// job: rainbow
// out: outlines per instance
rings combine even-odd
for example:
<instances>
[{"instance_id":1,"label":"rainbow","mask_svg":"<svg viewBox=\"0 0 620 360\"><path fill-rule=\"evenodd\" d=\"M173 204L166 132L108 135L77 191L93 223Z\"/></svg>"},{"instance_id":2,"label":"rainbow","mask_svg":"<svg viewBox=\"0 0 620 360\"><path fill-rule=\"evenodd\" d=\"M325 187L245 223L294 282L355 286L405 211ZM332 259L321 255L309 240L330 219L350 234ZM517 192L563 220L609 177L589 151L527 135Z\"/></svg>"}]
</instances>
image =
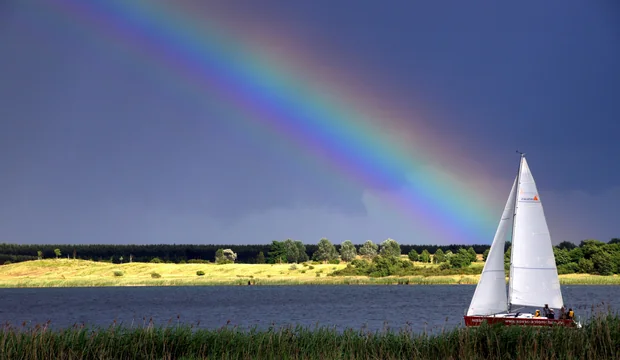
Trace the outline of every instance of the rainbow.
<instances>
[{"instance_id":1,"label":"rainbow","mask_svg":"<svg viewBox=\"0 0 620 360\"><path fill-rule=\"evenodd\" d=\"M276 38L264 27L253 26L250 20L227 21L226 16L211 9L207 12L181 1L67 0L48 1L51 9L89 31L94 31L124 46L129 54L163 67L171 80L183 83L197 96L217 99L216 103L223 104L230 115L229 121L235 121L250 133L267 131L282 137L311 154L313 160L329 163L339 174L368 188L381 187L393 188L402 185L404 175L411 180L399 198L392 199L393 205L425 228L419 231L431 237L419 241L441 243L483 243L491 241L498 216L490 199L458 179L431 169L434 163L445 163L458 151L448 146L454 139L438 139L413 111L398 109L377 95L359 85L364 76L354 76L340 67L328 66L311 51L281 36ZM288 42L287 46L277 47L283 42ZM357 81L356 86L346 86Z\"/></svg>"}]
</instances>

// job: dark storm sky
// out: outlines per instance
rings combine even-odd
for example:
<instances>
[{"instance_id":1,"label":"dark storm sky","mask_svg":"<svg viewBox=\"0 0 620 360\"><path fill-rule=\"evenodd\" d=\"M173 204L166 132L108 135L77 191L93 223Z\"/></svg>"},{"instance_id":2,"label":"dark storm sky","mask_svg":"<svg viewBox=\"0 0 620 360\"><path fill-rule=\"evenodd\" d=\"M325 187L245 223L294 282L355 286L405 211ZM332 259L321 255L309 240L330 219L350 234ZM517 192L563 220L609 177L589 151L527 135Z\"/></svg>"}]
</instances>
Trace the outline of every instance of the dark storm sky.
<instances>
[{"instance_id":1,"label":"dark storm sky","mask_svg":"<svg viewBox=\"0 0 620 360\"><path fill-rule=\"evenodd\" d=\"M396 208L384 207L381 197L398 194L401 188L371 188L348 180L278 137L259 132L249 134L238 131L228 114L200 96L169 80L174 74L127 51L88 25L74 21L55 6L17 0L0 2L0 227L0 243L264 243L289 237L313 244L323 235L335 242L394 239L404 243L490 243L493 234L479 234L480 238L432 239L417 235L416 226ZM312 41L306 50L317 57L356 67L358 76L386 98L407 99L434 114L431 127L448 141L457 139L463 153L484 162L498 220L517 167L516 148L526 151L541 194L554 243L594 238L606 241L620 235L618 207L620 194L620 6L613 1L437 2L303 1L245 0L217 6L224 22L241 18L285 33L289 40ZM242 31L245 27L230 23L228 27ZM202 7L207 22L210 4Z\"/></svg>"}]
</instances>

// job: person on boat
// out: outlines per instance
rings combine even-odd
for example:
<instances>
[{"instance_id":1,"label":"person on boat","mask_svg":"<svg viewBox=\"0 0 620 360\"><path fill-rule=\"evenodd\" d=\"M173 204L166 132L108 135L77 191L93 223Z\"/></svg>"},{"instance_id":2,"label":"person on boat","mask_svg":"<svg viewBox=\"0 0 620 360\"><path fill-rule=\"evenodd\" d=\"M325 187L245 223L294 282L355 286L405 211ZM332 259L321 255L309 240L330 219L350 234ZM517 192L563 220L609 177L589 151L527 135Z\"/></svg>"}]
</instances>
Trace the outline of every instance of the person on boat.
<instances>
[{"instance_id":1,"label":"person on boat","mask_svg":"<svg viewBox=\"0 0 620 360\"><path fill-rule=\"evenodd\" d=\"M534 317L540 317L540 310L537 309L535 312Z\"/></svg>"},{"instance_id":2,"label":"person on boat","mask_svg":"<svg viewBox=\"0 0 620 360\"><path fill-rule=\"evenodd\" d=\"M571 320L575 319L574 318L574 313L572 308L569 308L569 310L567 314L567 318Z\"/></svg>"},{"instance_id":3,"label":"person on boat","mask_svg":"<svg viewBox=\"0 0 620 360\"><path fill-rule=\"evenodd\" d=\"M549 319L554 319L554 317L555 315L553 310L548 307L548 303L547 305L546 303L543 309L543 311L544 317L545 317Z\"/></svg>"},{"instance_id":4,"label":"person on boat","mask_svg":"<svg viewBox=\"0 0 620 360\"><path fill-rule=\"evenodd\" d=\"M566 310L564 306L562 306L560 310L560 314L559 319L563 320L567 318Z\"/></svg>"}]
</instances>

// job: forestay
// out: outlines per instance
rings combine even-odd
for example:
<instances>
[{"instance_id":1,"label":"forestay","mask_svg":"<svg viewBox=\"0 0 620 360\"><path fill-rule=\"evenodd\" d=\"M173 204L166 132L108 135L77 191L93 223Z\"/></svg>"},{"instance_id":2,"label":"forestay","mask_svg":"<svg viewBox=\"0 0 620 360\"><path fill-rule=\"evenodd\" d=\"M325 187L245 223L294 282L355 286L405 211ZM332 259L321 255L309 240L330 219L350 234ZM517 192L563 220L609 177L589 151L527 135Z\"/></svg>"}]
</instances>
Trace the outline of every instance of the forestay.
<instances>
[{"instance_id":1,"label":"forestay","mask_svg":"<svg viewBox=\"0 0 620 360\"><path fill-rule=\"evenodd\" d=\"M467 313L468 316L477 315L491 315L507 311L507 302L506 285L504 263L504 248L506 240L511 236L512 223L514 212L514 206L517 183L517 178L514 183L501 218L493 241L483 269L482 273Z\"/></svg>"},{"instance_id":2,"label":"forestay","mask_svg":"<svg viewBox=\"0 0 620 360\"><path fill-rule=\"evenodd\" d=\"M516 208L516 213L514 223L514 230L511 253L511 259L509 301L511 305L540 307L547 303L552 308L559 308L563 305L563 301L549 232L543 209L535 182L525 158L521 157L521 161Z\"/></svg>"}]
</instances>

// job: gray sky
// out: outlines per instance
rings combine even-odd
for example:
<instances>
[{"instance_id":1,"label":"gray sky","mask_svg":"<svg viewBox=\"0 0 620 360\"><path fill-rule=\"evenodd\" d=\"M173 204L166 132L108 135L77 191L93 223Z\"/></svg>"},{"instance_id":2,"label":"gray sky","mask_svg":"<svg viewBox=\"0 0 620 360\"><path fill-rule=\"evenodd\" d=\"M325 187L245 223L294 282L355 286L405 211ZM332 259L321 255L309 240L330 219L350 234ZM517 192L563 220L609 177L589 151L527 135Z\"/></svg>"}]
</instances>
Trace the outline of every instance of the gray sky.
<instances>
[{"instance_id":1,"label":"gray sky","mask_svg":"<svg viewBox=\"0 0 620 360\"><path fill-rule=\"evenodd\" d=\"M193 88L154 54L143 56L124 45L123 33L114 34L64 7L27 1L9 0L0 3L0 241L15 243L212 243L247 244L289 238L315 243L324 236L338 243L349 238L355 243L391 237L402 243L491 243L495 224L484 231L464 232L462 238L442 238L389 199L401 197L417 181L409 173L396 174L391 182L380 186L351 179L287 139L255 124L252 132L213 96L213 92ZM482 2L428 2L392 1L389 6L357 1L260 1L241 0L214 7L203 4L193 15L207 22L216 14L233 39L242 39L252 27L266 31L284 54L300 52L350 72L352 78L369 87L382 104L414 107L418 120L436 136L437 147L448 161L434 165L434 153L411 154L435 169L467 180L469 187L486 196L493 222L498 221L518 165L515 149L524 150L536 179L554 242L620 237L617 207L620 202L620 46L620 9L614 1L526 1L513 4ZM484 171L468 175L462 164L470 160ZM435 220L451 228L449 216ZM465 204L456 213L468 211Z\"/></svg>"}]
</instances>

